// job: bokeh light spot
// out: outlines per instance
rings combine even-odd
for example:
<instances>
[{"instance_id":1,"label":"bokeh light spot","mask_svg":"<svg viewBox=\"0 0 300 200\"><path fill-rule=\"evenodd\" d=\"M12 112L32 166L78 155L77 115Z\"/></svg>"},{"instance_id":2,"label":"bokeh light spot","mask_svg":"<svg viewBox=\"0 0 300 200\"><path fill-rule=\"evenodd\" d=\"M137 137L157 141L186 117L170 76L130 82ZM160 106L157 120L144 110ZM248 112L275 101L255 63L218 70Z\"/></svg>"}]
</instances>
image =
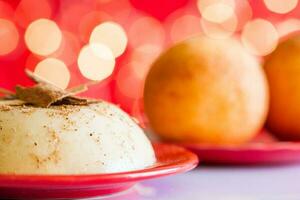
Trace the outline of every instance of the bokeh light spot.
<instances>
[{"instance_id":1,"label":"bokeh light spot","mask_svg":"<svg viewBox=\"0 0 300 200\"><path fill-rule=\"evenodd\" d=\"M32 22L40 18L50 18L52 14L52 9L50 4L48 0L21 0L18 5L15 12L15 18L17 22L21 27L25 28Z\"/></svg>"},{"instance_id":2,"label":"bokeh light spot","mask_svg":"<svg viewBox=\"0 0 300 200\"><path fill-rule=\"evenodd\" d=\"M235 14L237 18L238 23L237 24L236 31L238 31L242 29L247 22L251 20L253 14L252 9L248 1L249 0L235 0Z\"/></svg>"},{"instance_id":3,"label":"bokeh light spot","mask_svg":"<svg viewBox=\"0 0 300 200\"><path fill-rule=\"evenodd\" d=\"M224 21L226 20L233 14L234 10L233 8L225 4L219 3L218 4L214 4L210 6L209 6L203 11L202 16L209 21L215 22L219 23Z\"/></svg>"},{"instance_id":4,"label":"bokeh light spot","mask_svg":"<svg viewBox=\"0 0 300 200\"><path fill-rule=\"evenodd\" d=\"M149 17L144 17L137 19L129 28L129 34L128 32L129 38L129 43L130 43L132 47L137 47L146 44L162 45L165 41L165 32L163 27L161 23L153 18Z\"/></svg>"},{"instance_id":5,"label":"bokeh light spot","mask_svg":"<svg viewBox=\"0 0 300 200\"><path fill-rule=\"evenodd\" d=\"M135 11L132 7L132 5L129 0L111 0L107 3L104 3L98 2L96 8L96 10L101 10L101 11L109 14L113 20L117 22L123 26L127 27L128 21L132 16L135 12ZM97 1L99 0L95 0Z\"/></svg>"},{"instance_id":6,"label":"bokeh light spot","mask_svg":"<svg viewBox=\"0 0 300 200\"><path fill-rule=\"evenodd\" d=\"M223 22L227 20L234 14L235 2L234 0L198 0L197 5L200 12L203 18L204 18L208 21L212 22L219 23Z\"/></svg>"},{"instance_id":7,"label":"bokeh light spot","mask_svg":"<svg viewBox=\"0 0 300 200\"><path fill-rule=\"evenodd\" d=\"M175 20L171 26L170 35L172 41L175 42L186 39L187 38L197 34L201 33L200 18L196 16L192 15L183 15Z\"/></svg>"},{"instance_id":8,"label":"bokeh light spot","mask_svg":"<svg viewBox=\"0 0 300 200\"><path fill-rule=\"evenodd\" d=\"M69 66L75 63L80 50L80 42L77 36L72 33L67 31L63 31L62 34L62 42L58 50L56 50L52 55L51 53L51 57L57 58L61 60L68 66Z\"/></svg>"},{"instance_id":9,"label":"bokeh light spot","mask_svg":"<svg viewBox=\"0 0 300 200\"><path fill-rule=\"evenodd\" d=\"M276 28L280 37L281 37L285 36L289 34L300 30L300 20L295 18L291 18L287 19L281 22L276 25Z\"/></svg>"},{"instance_id":10,"label":"bokeh light spot","mask_svg":"<svg viewBox=\"0 0 300 200\"><path fill-rule=\"evenodd\" d=\"M16 27L11 21L4 19L0 19L0 55L5 55L11 52L16 49L17 46L19 41L19 35L18 31Z\"/></svg>"},{"instance_id":11,"label":"bokeh light spot","mask_svg":"<svg viewBox=\"0 0 300 200\"><path fill-rule=\"evenodd\" d=\"M144 80L139 77L134 71L132 67L133 62L121 67L116 76L117 89L121 92L120 93L126 97L132 98L135 99L141 98L143 94L143 86Z\"/></svg>"},{"instance_id":12,"label":"bokeh light spot","mask_svg":"<svg viewBox=\"0 0 300 200\"><path fill-rule=\"evenodd\" d=\"M37 64L35 69L34 72L35 74L44 78L48 81L60 88L64 89L67 88L68 85L70 80L70 73L66 65L60 60L53 58L46 58Z\"/></svg>"},{"instance_id":13,"label":"bokeh light spot","mask_svg":"<svg viewBox=\"0 0 300 200\"><path fill-rule=\"evenodd\" d=\"M124 30L119 24L112 22L105 22L95 27L93 31L92 32L90 39L90 43L98 43L103 44L109 47L112 51L114 56L117 57L121 55L125 50L127 45L127 38L126 34Z\"/></svg>"},{"instance_id":14,"label":"bokeh light spot","mask_svg":"<svg viewBox=\"0 0 300 200\"><path fill-rule=\"evenodd\" d=\"M26 30L25 35L25 42L29 50L36 54L46 56L44 55L48 55L52 53L58 49L61 43L62 39L62 34L59 28L54 21L53 21L46 19L40 19L31 23Z\"/></svg>"},{"instance_id":15,"label":"bokeh light spot","mask_svg":"<svg viewBox=\"0 0 300 200\"><path fill-rule=\"evenodd\" d=\"M91 34L94 28L101 23L102 23L105 21L111 20L112 17L107 14L108 13L97 11L92 11L81 18L79 25L79 32L81 40L86 43L89 41L90 37Z\"/></svg>"},{"instance_id":16,"label":"bokeh light spot","mask_svg":"<svg viewBox=\"0 0 300 200\"><path fill-rule=\"evenodd\" d=\"M204 33L209 37L216 39L224 39L229 37L233 35L236 29L237 25L237 19L235 15L232 15L229 19L221 23L216 23L210 22L206 20L203 18L201 18L200 22Z\"/></svg>"},{"instance_id":17,"label":"bokeh light spot","mask_svg":"<svg viewBox=\"0 0 300 200\"><path fill-rule=\"evenodd\" d=\"M26 59L25 64L25 68L30 70L33 71L34 71L35 68L37 64L43 60L44 58L45 60L45 57L36 55L37 54L29 54L27 58Z\"/></svg>"},{"instance_id":18,"label":"bokeh light spot","mask_svg":"<svg viewBox=\"0 0 300 200\"><path fill-rule=\"evenodd\" d=\"M78 66L83 76L89 79L99 81L104 79L111 75L114 69L115 63L115 59L113 54L111 50L106 46L102 44L98 43L91 43L88 45L84 46L81 50L79 54L78 61Z\"/></svg>"},{"instance_id":19,"label":"bokeh light spot","mask_svg":"<svg viewBox=\"0 0 300 200\"><path fill-rule=\"evenodd\" d=\"M278 35L277 31L273 25L268 21L263 19L255 19L255 20L248 22L245 26L242 32L241 37L242 42L244 46L249 52L253 54L262 56L266 55L270 53L276 48L278 41Z\"/></svg>"},{"instance_id":20,"label":"bokeh light spot","mask_svg":"<svg viewBox=\"0 0 300 200\"><path fill-rule=\"evenodd\" d=\"M266 6L269 10L273 12L282 14L287 13L294 9L297 5L298 4L298 0L264 0L264 2Z\"/></svg>"},{"instance_id":21,"label":"bokeh light spot","mask_svg":"<svg viewBox=\"0 0 300 200\"><path fill-rule=\"evenodd\" d=\"M81 18L89 13L90 13L92 8L90 4L86 3L80 3L80 1L67 1L63 0L65 1L61 1L61 8L62 12L58 15L57 20L59 25L63 30L67 30L74 33L77 33L79 28L80 21L83 19ZM65 7L62 6L64 5Z\"/></svg>"},{"instance_id":22,"label":"bokeh light spot","mask_svg":"<svg viewBox=\"0 0 300 200\"><path fill-rule=\"evenodd\" d=\"M101 4L105 4L111 2L113 0L97 0L97 3Z\"/></svg>"},{"instance_id":23,"label":"bokeh light spot","mask_svg":"<svg viewBox=\"0 0 300 200\"><path fill-rule=\"evenodd\" d=\"M117 91L121 93L124 97L132 99L137 99L142 98L143 92L143 87L146 76L151 66L151 65L161 52L163 47L158 45L148 44L140 46L133 51L130 58L130 62L125 65L121 67L116 76L116 81Z\"/></svg>"},{"instance_id":24,"label":"bokeh light spot","mask_svg":"<svg viewBox=\"0 0 300 200\"><path fill-rule=\"evenodd\" d=\"M131 64L132 69L138 78L143 79L146 77L147 73L149 70L151 65L157 57L158 57L162 50L162 47L160 46L148 44L146 44L135 49L132 53L130 60L132 61Z\"/></svg>"}]
</instances>

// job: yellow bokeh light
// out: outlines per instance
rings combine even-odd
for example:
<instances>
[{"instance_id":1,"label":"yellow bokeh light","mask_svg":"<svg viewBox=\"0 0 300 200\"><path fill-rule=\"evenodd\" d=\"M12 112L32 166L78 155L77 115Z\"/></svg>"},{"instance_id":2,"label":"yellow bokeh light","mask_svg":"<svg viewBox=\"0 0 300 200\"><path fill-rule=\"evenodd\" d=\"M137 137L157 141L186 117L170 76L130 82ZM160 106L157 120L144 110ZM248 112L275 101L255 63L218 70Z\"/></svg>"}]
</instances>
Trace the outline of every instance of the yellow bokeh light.
<instances>
[{"instance_id":1,"label":"yellow bokeh light","mask_svg":"<svg viewBox=\"0 0 300 200\"><path fill-rule=\"evenodd\" d=\"M266 55L270 53L276 48L278 41L278 35L277 31L273 25L268 21L263 19L255 19L255 20L248 22L245 26L242 32L241 37L242 42L244 46L249 52L253 54L262 56Z\"/></svg>"},{"instance_id":2,"label":"yellow bokeh light","mask_svg":"<svg viewBox=\"0 0 300 200\"><path fill-rule=\"evenodd\" d=\"M294 9L297 5L298 4L298 0L264 0L264 2L266 6L269 10L273 12L282 14L287 13Z\"/></svg>"},{"instance_id":3,"label":"yellow bokeh light","mask_svg":"<svg viewBox=\"0 0 300 200\"><path fill-rule=\"evenodd\" d=\"M100 43L105 45L110 48L113 53L114 56L117 57L121 55L125 50L127 45L127 38L126 34L124 30L119 24L112 22L105 22L95 27L91 34L90 41L90 43Z\"/></svg>"},{"instance_id":4,"label":"yellow bokeh light","mask_svg":"<svg viewBox=\"0 0 300 200\"><path fill-rule=\"evenodd\" d=\"M237 25L237 19L235 15L233 15L233 16L224 22L220 23L216 23L210 22L206 20L203 18L201 18L200 23L204 33L207 36L216 39L224 39L229 37L233 35L236 29Z\"/></svg>"},{"instance_id":5,"label":"yellow bokeh light","mask_svg":"<svg viewBox=\"0 0 300 200\"><path fill-rule=\"evenodd\" d=\"M63 89L67 88L68 85L70 80L70 73L65 63L58 59L52 58L46 58L37 64L34 71L35 74L45 79L58 87Z\"/></svg>"},{"instance_id":6,"label":"yellow bokeh light","mask_svg":"<svg viewBox=\"0 0 300 200\"><path fill-rule=\"evenodd\" d=\"M51 20L47 19L38 19L31 23L26 30L25 35L25 42L27 46L30 51L36 54L45 56L50 54L57 50L59 47L61 43L62 39L62 35L61 31L55 22Z\"/></svg>"},{"instance_id":7,"label":"yellow bokeh light","mask_svg":"<svg viewBox=\"0 0 300 200\"><path fill-rule=\"evenodd\" d=\"M197 5L200 12L203 18L204 18L208 21L216 23L220 23L225 21L227 20L234 15L235 5L235 1L233 0L198 0Z\"/></svg>"},{"instance_id":8,"label":"yellow bokeh light","mask_svg":"<svg viewBox=\"0 0 300 200\"><path fill-rule=\"evenodd\" d=\"M91 80L99 81L104 79L111 75L114 69L115 63L115 59L111 49L104 45L99 43L90 43L82 48L79 54L78 59L78 66L83 76Z\"/></svg>"},{"instance_id":9,"label":"yellow bokeh light","mask_svg":"<svg viewBox=\"0 0 300 200\"><path fill-rule=\"evenodd\" d=\"M18 31L16 27L11 21L4 19L0 19L0 39L1 37L0 44L0 55L5 55L12 52L14 50L15 50L18 44L19 40L19 35Z\"/></svg>"},{"instance_id":10,"label":"yellow bokeh light","mask_svg":"<svg viewBox=\"0 0 300 200\"><path fill-rule=\"evenodd\" d=\"M277 24L276 26L279 36L281 37L285 36L289 34L300 30L300 20L295 18L291 18L289 19L288 19Z\"/></svg>"}]
</instances>

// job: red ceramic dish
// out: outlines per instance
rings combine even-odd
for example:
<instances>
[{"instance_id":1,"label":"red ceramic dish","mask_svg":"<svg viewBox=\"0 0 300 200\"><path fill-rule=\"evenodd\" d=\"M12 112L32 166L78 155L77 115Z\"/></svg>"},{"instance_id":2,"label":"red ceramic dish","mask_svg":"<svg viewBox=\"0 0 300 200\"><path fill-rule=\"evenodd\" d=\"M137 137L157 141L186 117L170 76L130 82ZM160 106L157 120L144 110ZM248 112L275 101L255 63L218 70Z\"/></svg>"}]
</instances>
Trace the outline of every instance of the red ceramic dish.
<instances>
[{"instance_id":1,"label":"red ceramic dish","mask_svg":"<svg viewBox=\"0 0 300 200\"><path fill-rule=\"evenodd\" d=\"M253 141L243 145L224 145L222 146L187 143L181 145L189 149L198 155L199 159L204 162L214 164L225 164L246 165L253 164L257 165L262 164L283 164L296 162L300 162L300 143L296 142L287 142L279 141L266 131L262 131Z\"/></svg>"},{"instance_id":2,"label":"red ceramic dish","mask_svg":"<svg viewBox=\"0 0 300 200\"><path fill-rule=\"evenodd\" d=\"M181 147L165 144L153 144L158 161L156 165L142 170L118 173L106 174L82 175L4 175L0 175L0 197L3 198L43 199L64 198L82 198L99 196L104 195L109 195L115 193L120 192L129 188L139 181L173 174L182 173L190 170L197 166L198 162L197 156Z\"/></svg>"}]
</instances>

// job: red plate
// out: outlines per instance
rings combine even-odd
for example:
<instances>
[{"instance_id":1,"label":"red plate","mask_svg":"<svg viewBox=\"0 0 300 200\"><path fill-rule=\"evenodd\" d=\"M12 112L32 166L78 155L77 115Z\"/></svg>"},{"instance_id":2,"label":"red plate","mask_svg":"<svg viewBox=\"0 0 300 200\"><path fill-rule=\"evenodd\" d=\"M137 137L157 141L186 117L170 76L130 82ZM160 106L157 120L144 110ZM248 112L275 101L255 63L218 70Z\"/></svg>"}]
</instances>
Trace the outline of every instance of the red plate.
<instances>
[{"instance_id":1,"label":"red plate","mask_svg":"<svg viewBox=\"0 0 300 200\"><path fill-rule=\"evenodd\" d=\"M252 164L282 164L296 162L300 162L300 142L285 142L279 141L266 131L263 131L252 141L247 144L241 145L226 145L222 146L210 145L196 144L190 143L181 145L189 149L198 155L199 159L204 162L214 164L235 164L239 165Z\"/></svg>"},{"instance_id":2,"label":"red plate","mask_svg":"<svg viewBox=\"0 0 300 200\"><path fill-rule=\"evenodd\" d=\"M104 195L109 195L115 193L120 192L129 188L139 181L188 171L194 168L198 163L198 159L196 155L184 149L184 148L173 145L163 144L153 144L158 161L155 166L142 170L119 173L84 175L14 175L0 175L0 198L21 198L25 199L29 198L42 199L65 198L82 198L99 196Z\"/></svg>"}]
</instances>

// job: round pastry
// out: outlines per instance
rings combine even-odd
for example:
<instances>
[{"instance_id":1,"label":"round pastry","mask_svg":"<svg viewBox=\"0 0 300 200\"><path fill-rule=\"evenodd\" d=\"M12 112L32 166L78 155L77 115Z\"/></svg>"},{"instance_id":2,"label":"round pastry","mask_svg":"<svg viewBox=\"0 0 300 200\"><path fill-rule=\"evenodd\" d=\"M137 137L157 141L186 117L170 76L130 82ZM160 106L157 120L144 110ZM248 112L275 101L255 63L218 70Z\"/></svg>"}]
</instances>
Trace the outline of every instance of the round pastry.
<instances>
[{"instance_id":1,"label":"round pastry","mask_svg":"<svg viewBox=\"0 0 300 200\"><path fill-rule=\"evenodd\" d=\"M156 161L154 152L150 142L144 134L142 129L124 112L116 106L103 101L99 101L85 105L52 105L46 108L27 105L0 105L0 174L82 174L105 173L121 172L125 171L142 169L153 165Z\"/></svg>"},{"instance_id":2,"label":"round pastry","mask_svg":"<svg viewBox=\"0 0 300 200\"><path fill-rule=\"evenodd\" d=\"M268 109L269 98L267 81L264 73L256 59L247 53L237 40L233 39L221 40L211 39L200 35L179 43L175 45L161 55L153 64L146 78L144 92L144 100L145 112L148 117L150 125L154 132L166 140L181 142L221 145L228 144L240 144L245 143L253 139L261 129L265 121Z\"/></svg>"}]
</instances>

